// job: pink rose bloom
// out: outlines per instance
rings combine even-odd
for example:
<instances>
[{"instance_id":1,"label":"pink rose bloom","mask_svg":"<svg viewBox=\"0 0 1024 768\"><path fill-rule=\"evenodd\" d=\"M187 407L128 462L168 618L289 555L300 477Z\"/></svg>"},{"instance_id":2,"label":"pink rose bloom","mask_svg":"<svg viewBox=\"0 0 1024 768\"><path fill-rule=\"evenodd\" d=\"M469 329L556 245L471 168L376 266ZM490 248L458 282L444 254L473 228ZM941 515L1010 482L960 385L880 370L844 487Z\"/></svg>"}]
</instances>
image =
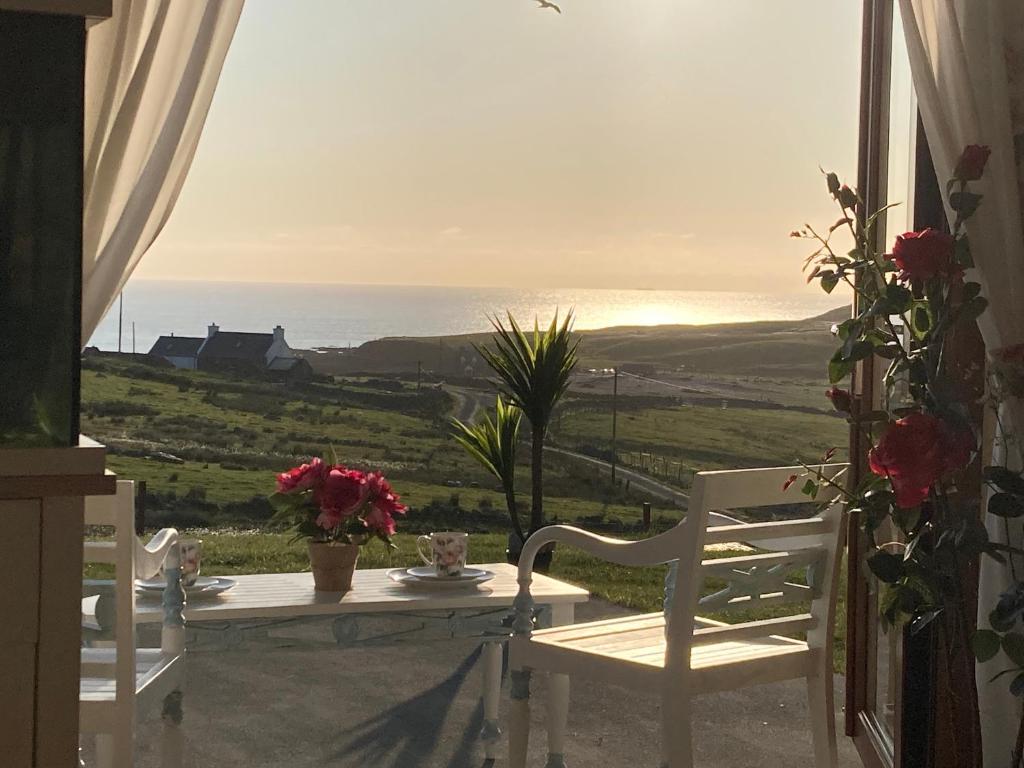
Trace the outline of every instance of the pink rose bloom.
<instances>
[{"instance_id":1,"label":"pink rose bloom","mask_svg":"<svg viewBox=\"0 0 1024 768\"><path fill-rule=\"evenodd\" d=\"M309 462L277 475L277 493L293 493L303 491L314 487L324 476L326 467L320 458L313 458Z\"/></svg>"},{"instance_id":2,"label":"pink rose bloom","mask_svg":"<svg viewBox=\"0 0 1024 768\"><path fill-rule=\"evenodd\" d=\"M366 476L358 470L351 470L337 464L328 471L320 488L318 488L315 500L322 513L332 517L337 516L341 518L350 516L363 504L366 498L367 486Z\"/></svg>"},{"instance_id":3,"label":"pink rose bloom","mask_svg":"<svg viewBox=\"0 0 1024 768\"><path fill-rule=\"evenodd\" d=\"M321 528L328 531L333 530L339 526L343 519L340 511L329 509L320 512L315 519L315 524Z\"/></svg>"},{"instance_id":4,"label":"pink rose bloom","mask_svg":"<svg viewBox=\"0 0 1024 768\"><path fill-rule=\"evenodd\" d=\"M364 522L369 529L377 533L389 536L394 535L396 531L396 525L394 520L389 512L376 506L372 506L364 518Z\"/></svg>"},{"instance_id":5,"label":"pink rose bloom","mask_svg":"<svg viewBox=\"0 0 1024 768\"><path fill-rule=\"evenodd\" d=\"M366 476L366 480L368 492L367 497L372 507L389 517L395 514L405 514L407 507L399 501L400 497L394 492L390 484L380 472L371 472Z\"/></svg>"}]
</instances>

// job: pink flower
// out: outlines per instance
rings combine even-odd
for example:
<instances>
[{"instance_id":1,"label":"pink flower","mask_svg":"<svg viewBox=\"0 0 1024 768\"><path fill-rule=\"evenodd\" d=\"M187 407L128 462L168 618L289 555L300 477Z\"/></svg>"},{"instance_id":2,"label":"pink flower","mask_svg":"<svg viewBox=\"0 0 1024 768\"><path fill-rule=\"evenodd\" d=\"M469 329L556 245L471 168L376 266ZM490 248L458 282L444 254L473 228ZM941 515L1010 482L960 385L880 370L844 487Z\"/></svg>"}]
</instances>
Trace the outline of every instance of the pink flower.
<instances>
[{"instance_id":1,"label":"pink flower","mask_svg":"<svg viewBox=\"0 0 1024 768\"><path fill-rule=\"evenodd\" d=\"M366 500L367 486L365 474L357 470L351 470L339 464L330 468L320 488L317 489L315 500L325 521L337 520L336 524L343 518L351 516ZM317 524L325 527L318 516Z\"/></svg>"},{"instance_id":2,"label":"pink flower","mask_svg":"<svg viewBox=\"0 0 1024 768\"><path fill-rule=\"evenodd\" d=\"M329 531L333 530L339 526L343 519L342 514L338 510L328 509L320 512L315 519L315 524L319 527Z\"/></svg>"},{"instance_id":3,"label":"pink flower","mask_svg":"<svg viewBox=\"0 0 1024 768\"><path fill-rule=\"evenodd\" d=\"M326 467L320 458L313 458L309 462L277 475L277 493L293 493L303 491L314 487L324 478Z\"/></svg>"},{"instance_id":4,"label":"pink flower","mask_svg":"<svg viewBox=\"0 0 1024 768\"><path fill-rule=\"evenodd\" d=\"M368 491L367 497L373 509L380 512L389 518L395 514L405 514L407 507L399 501L399 496L394 493L390 484L380 472L371 472L365 477Z\"/></svg>"},{"instance_id":5,"label":"pink flower","mask_svg":"<svg viewBox=\"0 0 1024 768\"><path fill-rule=\"evenodd\" d=\"M364 522L368 529L379 534L389 536L394 535L396 531L396 525L394 520L389 512L377 506L372 506L364 518Z\"/></svg>"}]
</instances>

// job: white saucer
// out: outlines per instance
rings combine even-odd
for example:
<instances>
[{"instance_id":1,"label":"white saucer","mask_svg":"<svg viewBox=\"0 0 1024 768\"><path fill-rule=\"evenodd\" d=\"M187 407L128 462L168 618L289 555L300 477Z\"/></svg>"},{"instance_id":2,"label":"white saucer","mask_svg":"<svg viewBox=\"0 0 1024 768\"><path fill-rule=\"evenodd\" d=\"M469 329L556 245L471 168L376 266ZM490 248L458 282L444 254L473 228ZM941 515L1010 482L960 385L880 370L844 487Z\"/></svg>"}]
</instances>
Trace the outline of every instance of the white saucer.
<instances>
[{"instance_id":1,"label":"white saucer","mask_svg":"<svg viewBox=\"0 0 1024 768\"><path fill-rule=\"evenodd\" d=\"M432 578L419 578L411 574L409 569L398 568L389 570L387 574L390 579L398 584L413 588L428 590L441 589L474 589L479 585L491 580L496 576L493 572L476 569L465 569L476 571L477 575L471 578L436 577Z\"/></svg>"},{"instance_id":2,"label":"white saucer","mask_svg":"<svg viewBox=\"0 0 1024 768\"><path fill-rule=\"evenodd\" d=\"M441 575L437 574L435 568L431 566L423 566L405 569L407 573L415 578L432 581L470 581L478 579L490 572L481 569L470 567L463 567L461 573L456 575Z\"/></svg>"},{"instance_id":3,"label":"white saucer","mask_svg":"<svg viewBox=\"0 0 1024 768\"><path fill-rule=\"evenodd\" d=\"M200 576L192 586L184 587L185 594L191 598L217 595L230 589L237 583L234 579L223 577L208 577ZM150 579L136 579L135 584L140 594L146 596L160 596L166 587L166 580L163 576Z\"/></svg>"}]
</instances>

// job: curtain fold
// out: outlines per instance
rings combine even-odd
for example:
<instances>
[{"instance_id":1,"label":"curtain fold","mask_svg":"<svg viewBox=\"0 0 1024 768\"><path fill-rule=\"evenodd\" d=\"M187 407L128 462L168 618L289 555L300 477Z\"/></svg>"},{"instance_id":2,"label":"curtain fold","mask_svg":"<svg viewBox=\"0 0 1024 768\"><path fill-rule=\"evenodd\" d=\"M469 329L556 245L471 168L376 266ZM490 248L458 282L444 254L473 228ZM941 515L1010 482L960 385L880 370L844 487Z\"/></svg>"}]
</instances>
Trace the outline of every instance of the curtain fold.
<instances>
[{"instance_id":1,"label":"curtain fold","mask_svg":"<svg viewBox=\"0 0 1024 768\"><path fill-rule=\"evenodd\" d=\"M1024 258L1024 76L1024 5L1018 0L899 0L914 84L939 181L951 178L957 158L967 144L986 144L993 150L983 180L976 185L985 198L967 227L976 267L970 277L980 282L991 304L978 322L990 357L990 368L1004 376L1003 393L1007 395L999 417L1000 427L992 449L994 461L1005 459L1012 467L1020 462L1019 441L1014 439L1024 428ZM977 667L985 768L1008 765L1020 716L1020 702L1008 693L1008 681L989 682L997 672L1011 665L1001 656ZM985 557L982 563L978 624L987 628L989 611L1011 580L1009 569ZM1002 520L986 514L986 524L993 540L1021 545L1022 533L1019 522L1008 529Z\"/></svg>"},{"instance_id":2,"label":"curtain fold","mask_svg":"<svg viewBox=\"0 0 1024 768\"><path fill-rule=\"evenodd\" d=\"M86 343L140 260L165 225L187 176L243 5L243 0L115 0L113 18L90 29L87 40L85 94L82 341Z\"/></svg>"}]
</instances>

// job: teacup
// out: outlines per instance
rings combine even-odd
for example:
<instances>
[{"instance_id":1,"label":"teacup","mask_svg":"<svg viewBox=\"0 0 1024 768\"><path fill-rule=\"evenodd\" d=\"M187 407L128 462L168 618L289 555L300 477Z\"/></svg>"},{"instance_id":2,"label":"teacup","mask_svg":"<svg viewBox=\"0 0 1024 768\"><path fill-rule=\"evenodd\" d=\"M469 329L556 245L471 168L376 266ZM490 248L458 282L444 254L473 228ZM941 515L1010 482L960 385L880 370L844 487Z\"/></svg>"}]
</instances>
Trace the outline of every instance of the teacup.
<instances>
[{"instance_id":1,"label":"teacup","mask_svg":"<svg viewBox=\"0 0 1024 768\"><path fill-rule=\"evenodd\" d=\"M436 532L421 536L417 539L417 550L420 556L427 565L433 567L438 576L457 576L461 574L466 565L468 546L468 534L463 532ZM426 542L428 555L420 545Z\"/></svg>"}]
</instances>

